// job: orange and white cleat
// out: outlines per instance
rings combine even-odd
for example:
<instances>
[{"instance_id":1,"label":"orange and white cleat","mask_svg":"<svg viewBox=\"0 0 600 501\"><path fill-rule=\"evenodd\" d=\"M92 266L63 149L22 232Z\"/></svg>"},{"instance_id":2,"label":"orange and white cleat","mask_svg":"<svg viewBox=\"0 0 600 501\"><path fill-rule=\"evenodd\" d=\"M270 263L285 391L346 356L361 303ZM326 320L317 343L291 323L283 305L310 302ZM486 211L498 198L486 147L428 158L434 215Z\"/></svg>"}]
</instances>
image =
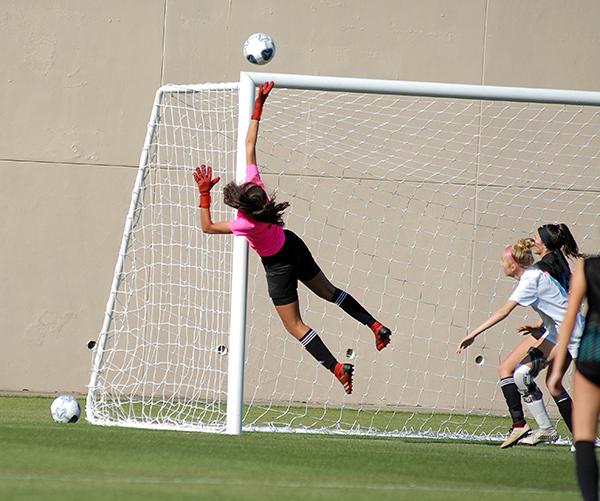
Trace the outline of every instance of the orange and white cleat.
<instances>
[{"instance_id":1,"label":"orange and white cleat","mask_svg":"<svg viewBox=\"0 0 600 501\"><path fill-rule=\"evenodd\" d=\"M338 380L339 380L347 394L351 394L353 389L352 384L352 380L354 368L353 364L345 364L337 363L334 369L334 374Z\"/></svg>"}]
</instances>

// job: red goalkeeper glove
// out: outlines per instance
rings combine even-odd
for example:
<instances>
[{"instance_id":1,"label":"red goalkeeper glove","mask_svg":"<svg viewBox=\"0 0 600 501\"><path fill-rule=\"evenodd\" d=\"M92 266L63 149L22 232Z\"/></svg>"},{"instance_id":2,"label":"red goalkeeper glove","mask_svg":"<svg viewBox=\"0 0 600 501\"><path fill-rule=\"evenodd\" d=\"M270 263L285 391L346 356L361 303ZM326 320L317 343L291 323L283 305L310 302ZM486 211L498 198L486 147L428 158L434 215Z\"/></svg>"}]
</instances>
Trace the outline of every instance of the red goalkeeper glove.
<instances>
[{"instance_id":1,"label":"red goalkeeper glove","mask_svg":"<svg viewBox=\"0 0 600 501\"><path fill-rule=\"evenodd\" d=\"M255 101L255 105L253 113L250 119L259 121L261 117L264 103L269 93L274 86L274 82L268 82L263 85L259 86L258 94Z\"/></svg>"},{"instance_id":2,"label":"red goalkeeper glove","mask_svg":"<svg viewBox=\"0 0 600 501\"><path fill-rule=\"evenodd\" d=\"M201 168L197 168L193 175L200 191L201 199L200 208L210 208L211 200L210 191L220 179L220 176L212 180L212 168L202 165Z\"/></svg>"}]
</instances>

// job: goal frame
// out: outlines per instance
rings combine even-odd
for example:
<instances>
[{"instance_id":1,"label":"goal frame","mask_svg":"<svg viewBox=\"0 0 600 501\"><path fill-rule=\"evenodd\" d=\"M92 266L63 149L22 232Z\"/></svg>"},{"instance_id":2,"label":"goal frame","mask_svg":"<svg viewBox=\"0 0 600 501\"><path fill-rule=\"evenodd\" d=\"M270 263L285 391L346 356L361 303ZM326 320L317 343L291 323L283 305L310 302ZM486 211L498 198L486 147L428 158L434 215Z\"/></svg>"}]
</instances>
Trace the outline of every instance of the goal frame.
<instances>
[{"instance_id":1,"label":"goal frame","mask_svg":"<svg viewBox=\"0 0 600 501\"><path fill-rule=\"evenodd\" d=\"M525 102L600 107L600 92L549 89L401 81L254 72L240 72L240 83L222 84L224 88L237 88L239 100L237 140L236 181L244 181L246 166L245 138L253 108L256 86L272 80L277 88L373 94L383 94L440 98ZM233 245L230 325L229 340L226 426L225 433L235 435L242 433L247 296L248 280L248 243L244 237L235 236ZM134 189L102 327L94 356L87 399L89 408L93 402L99 375L102 369L106 341L112 319L112 313L118 292L141 186L148 164L149 148L158 125L160 103L164 92L171 92L176 87L194 92L193 86L174 86L163 86L157 91L142 153Z\"/></svg>"},{"instance_id":2,"label":"goal frame","mask_svg":"<svg viewBox=\"0 0 600 501\"><path fill-rule=\"evenodd\" d=\"M357 93L384 94L438 98L437 97L476 100L485 100L539 103L600 106L600 92L550 89L421 82L400 81L339 77L317 76L255 72L240 72L240 101L238 137L237 179L242 182L245 171L245 133L249 125L256 86L272 81L279 88ZM234 405L235 415L227 414L227 434L238 434L242 433L243 386L245 335L246 287L242 297L236 299L241 302L235 306L239 322L234 320L234 312L232 307L232 327L230 335L232 354L230 361L230 384L228 398L228 410L230 399ZM244 256L242 249L233 257L236 261L235 268L247 278L247 256L248 248L246 243ZM244 277L238 277L237 281L241 284ZM240 249L245 243L239 242ZM234 237L238 240L244 237Z\"/></svg>"}]
</instances>

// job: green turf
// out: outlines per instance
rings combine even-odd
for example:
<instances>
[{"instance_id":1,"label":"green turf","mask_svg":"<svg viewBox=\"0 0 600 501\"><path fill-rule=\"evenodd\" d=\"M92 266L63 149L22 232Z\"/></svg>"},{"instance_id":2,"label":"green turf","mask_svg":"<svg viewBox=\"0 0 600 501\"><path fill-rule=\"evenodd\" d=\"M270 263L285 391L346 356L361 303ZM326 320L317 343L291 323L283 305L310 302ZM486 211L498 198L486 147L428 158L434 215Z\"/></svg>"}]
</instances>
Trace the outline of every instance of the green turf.
<instances>
[{"instance_id":1,"label":"green turf","mask_svg":"<svg viewBox=\"0 0 600 501\"><path fill-rule=\"evenodd\" d=\"M467 414L427 411L423 409L410 411L328 406L312 406L307 403L288 406L264 405L254 402L252 406L244 406L243 425L246 429L256 430L278 428L282 430L288 428L318 430L324 430L330 432L347 432L360 430L361 434L413 437L418 436L436 436L436 438L475 437L494 437L499 440L501 436L505 437L512 423L509 417L471 413ZM106 413L112 422L118 419L146 422L153 419L155 425L159 423L163 424L182 420L189 425L196 423L213 423L224 425L226 418L226 403L205 403L197 401L174 401L122 402L118 405L110 401L102 401L98 410L99 414ZM570 433L562 419L556 424L559 434L566 438Z\"/></svg>"},{"instance_id":2,"label":"green turf","mask_svg":"<svg viewBox=\"0 0 600 501\"><path fill-rule=\"evenodd\" d=\"M496 443L488 443L326 435L246 433L239 437L199 433L160 431L93 426L82 420L76 424L60 425L52 421L49 410L52 399L47 397L0 396L0 496L1 500L24 499L145 499L261 499L334 499L481 500L559 500L579 499L574 469L574 457L567 446L516 447L501 451Z\"/></svg>"},{"instance_id":3,"label":"green turf","mask_svg":"<svg viewBox=\"0 0 600 501\"><path fill-rule=\"evenodd\" d=\"M355 430L358 425L362 431L371 430L382 435L386 432L397 432L404 435L425 433L429 430L442 430L448 435L472 434L476 436L493 436L499 433L506 433L511 424L510 418L488 415L466 414L437 412L393 411L350 408L329 408L304 406L300 407L269 406L264 408L256 404L251 407L245 407L243 424L251 427L270 426L289 426L299 428L342 430ZM569 433L561 421L558 429L559 433Z\"/></svg>"}]
</instances>

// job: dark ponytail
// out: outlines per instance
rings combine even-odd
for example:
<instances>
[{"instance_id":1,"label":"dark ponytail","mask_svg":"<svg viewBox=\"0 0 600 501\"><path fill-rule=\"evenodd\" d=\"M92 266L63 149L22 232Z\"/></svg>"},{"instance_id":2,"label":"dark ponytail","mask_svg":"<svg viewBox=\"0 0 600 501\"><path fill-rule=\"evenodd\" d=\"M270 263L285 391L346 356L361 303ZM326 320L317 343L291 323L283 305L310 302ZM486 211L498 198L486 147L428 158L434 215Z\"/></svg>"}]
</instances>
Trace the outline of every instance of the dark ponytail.
<instances>
[{"instance_id":1,"label":"dark ponytail","mask_svg":"<svg viewBox=\"0 0 600 501\"><path fill-rule=\"evenodd\" d=\"M224 203L229 206L242 212L246 215L259 222L277 225L283 227L285 224L282 218L283 213L290 205L288 202L276 203L274 193L269 199L262 187L254 183L245 183L239 186L234 182L230 182L223 188L224 198Z\"/></svg>"},{"instance_id":2,"label":"dark ponytail","mask_svg":"<svg viewBox=\"0 0 600 501\"><path fill-rule=\"evenodd\" d=\"M550 251L553 251L559 249L568 257L573 259L583 257L573 236L568 227L564 224L560 223L561 224L550 224L542 226L538 231L543 242Z\"/></svg>"}]
</instances>

